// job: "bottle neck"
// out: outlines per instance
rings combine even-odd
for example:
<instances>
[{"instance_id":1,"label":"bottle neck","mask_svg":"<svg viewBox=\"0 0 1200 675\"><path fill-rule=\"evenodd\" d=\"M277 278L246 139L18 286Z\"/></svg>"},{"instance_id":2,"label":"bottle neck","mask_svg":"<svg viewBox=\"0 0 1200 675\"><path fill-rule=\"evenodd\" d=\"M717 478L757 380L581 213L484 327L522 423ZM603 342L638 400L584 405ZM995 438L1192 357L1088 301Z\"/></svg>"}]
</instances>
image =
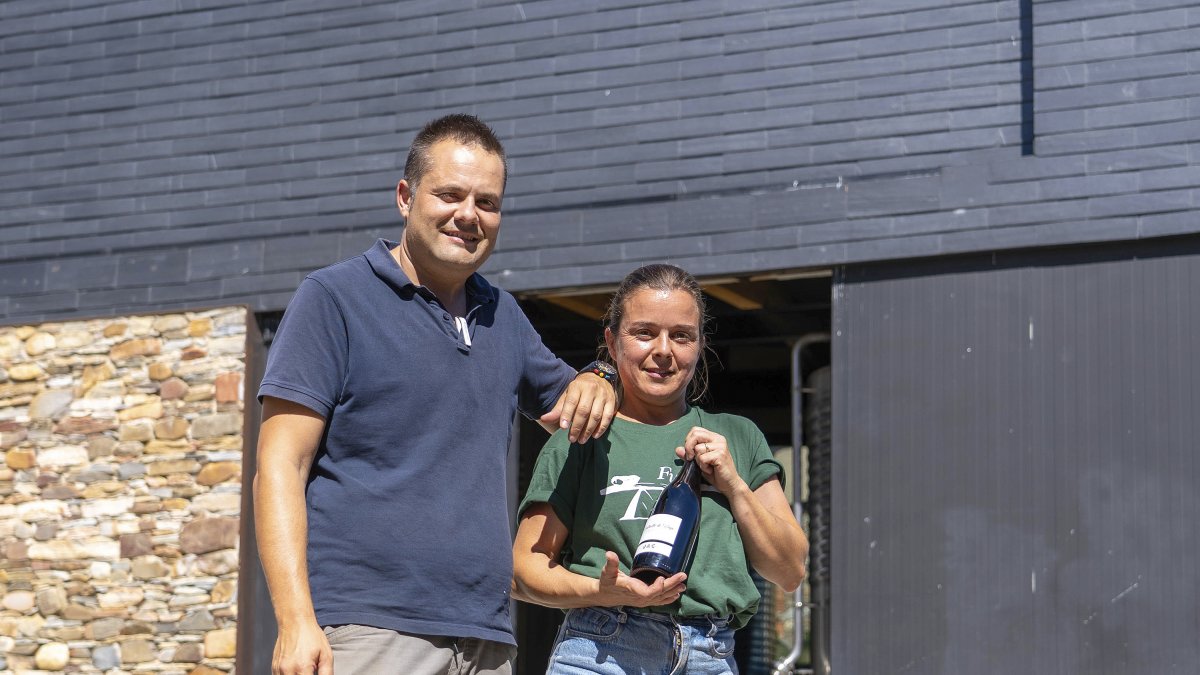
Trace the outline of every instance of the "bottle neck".
<instances>
[{"instance_id":1,"label":"bottle neck","mask_svg":"<svg viewBox=\"0 0 1200 675\"><path fill-rule=\"evenodd\" d=\"M701 473L695 460L694 459L684 462L678 477L674 482L677 485L688 484L697 489L701 481Z\"/></svg>"}]
</instances>

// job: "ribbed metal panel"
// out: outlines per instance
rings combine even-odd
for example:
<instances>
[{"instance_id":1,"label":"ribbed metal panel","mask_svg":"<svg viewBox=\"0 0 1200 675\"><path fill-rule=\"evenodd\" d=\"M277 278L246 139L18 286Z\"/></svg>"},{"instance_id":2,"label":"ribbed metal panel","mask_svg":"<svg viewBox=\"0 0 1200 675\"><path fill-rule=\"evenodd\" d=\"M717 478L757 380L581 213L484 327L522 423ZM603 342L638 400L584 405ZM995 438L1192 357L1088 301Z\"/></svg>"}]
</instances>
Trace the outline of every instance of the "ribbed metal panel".
<instances>
[{"instance_id":1,"label":"ribbed metal panel","mask_svg":"<svg viewBox=\"0 0 1200 675\"><path fill-rule=\"evenodd\" d=\"M1200 326L1200 238L1185 238L1112 247L1067 249L844 269L835 281L834 336L833 671L849 675L894 673L1102 675L1195 673L1200 661L1200 544L1197 447L1200 383L1196 336Z\"/></svg>"}]
</instances>

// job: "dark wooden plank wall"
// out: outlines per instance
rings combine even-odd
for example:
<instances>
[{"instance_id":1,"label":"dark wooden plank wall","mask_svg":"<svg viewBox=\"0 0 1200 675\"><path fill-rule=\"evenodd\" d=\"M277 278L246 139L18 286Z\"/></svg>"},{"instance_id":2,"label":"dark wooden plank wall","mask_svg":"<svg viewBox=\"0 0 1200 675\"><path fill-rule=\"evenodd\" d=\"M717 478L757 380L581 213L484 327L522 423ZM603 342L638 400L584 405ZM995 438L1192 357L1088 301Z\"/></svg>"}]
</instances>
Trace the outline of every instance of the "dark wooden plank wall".
<instances>
[{"instance_id":1,"label":"dark wooden plank wall","mask_svg":"<svg viewBox=\"0 0 1200 675\"><path fill-rule=\"evenodd\" d=\"M1101 675L1192 673L1200 661L1200 568L1190 562L1200 553L1195 527L1200 508L1197 449L1200 363L1194 356L1196 331L1200 329L1200 239L1193 237L1154 243L855 267L837 280L834 313L833 661L835 672L862 673Z\"/></svg>"},{"instance_id":2,"label":"dark wooden plank wall","mask_svg":"<svg viewBox=\"0 0 1200 675\"><path fill-rule=\"evenodd\" d=\"M447 111L471 110L493 123L512 151L512 174L501 249L487 268L493 279L512 290L611 284L638 263L668 258L709 276L1006 248L1149 237L1195 230L1199 12L1191 0L825 0L533 0L364 0L350 4L294 0L9 0L0 7L0 321L11 322L241 303L263 312L282 309L304 272L363 250L375 236L399 234L392 192L410 136L425 120Z\"/></svg>"}]
</instances>

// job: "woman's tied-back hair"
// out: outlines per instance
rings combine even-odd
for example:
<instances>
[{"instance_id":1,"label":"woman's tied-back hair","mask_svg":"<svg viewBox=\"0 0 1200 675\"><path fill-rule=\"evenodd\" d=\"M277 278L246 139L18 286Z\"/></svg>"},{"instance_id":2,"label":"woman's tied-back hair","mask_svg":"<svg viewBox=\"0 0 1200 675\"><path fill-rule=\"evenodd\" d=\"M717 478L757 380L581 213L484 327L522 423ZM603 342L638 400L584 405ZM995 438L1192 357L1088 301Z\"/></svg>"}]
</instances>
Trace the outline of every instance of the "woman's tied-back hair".
<instances>
[{"instance_id":1,"label":"woman's tied-back hair","mask_svg":"<svg viewBox=\"0 0 1200 675\"><path fill-rule=\"evenodd\" d=\"M429 169L429 153L432 146L440 141L449 139L464 145L472 145L477 146L499 157L503 164L505 185L508 172L508 167L504 148L490 127L473 115L465 114L450 114L432 121L425 125L417 134L411 144L404 170L404 179L414 188Z\"/></svg>"},{"instance_id":2,"label":"woman's tied-back hair","mask_svg":"<svg viewBox=\"0 0 1200 675\"><path fill-rule=\"evenodd\" d=\"M696 303L700 319L699 331L700 349L700 360L688 389L688 402L697 402L707 393L708 383L707 340L709 317L704 296L699 284L691 274L677 266L662 263L643 266L629 273L622 281L612 296L607 310L602 320L604 328L610 329L614 335L619 335L619 329L624 316L626 302L633 293L645 289L667 292L678 290L689 294ZM598 357L615 366L615 362L602 339L598 351Z\"/></svg>"}]
</instances>

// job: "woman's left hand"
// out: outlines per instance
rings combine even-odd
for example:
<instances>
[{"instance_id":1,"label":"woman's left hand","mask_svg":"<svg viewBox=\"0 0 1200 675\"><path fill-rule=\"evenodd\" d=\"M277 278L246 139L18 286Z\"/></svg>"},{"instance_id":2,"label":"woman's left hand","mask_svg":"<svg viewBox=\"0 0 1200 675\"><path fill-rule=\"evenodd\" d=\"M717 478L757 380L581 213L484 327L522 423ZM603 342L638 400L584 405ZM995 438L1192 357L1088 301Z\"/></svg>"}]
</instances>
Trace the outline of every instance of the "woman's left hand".
<instances>
[{"instance_id":1,"label":"woman's left hand","mask_svg":"<svg viewBox=\"0 0 1200 675\"><path fill-rule=\"evenodd\" d=\"M676 454L685 460L695 458L704 478L724 495L728 496L745 484L740 475L729 451L726 437L699 426L691 428L685 439L684 446L676 448Z\"/></svg>"}]
</instances>

